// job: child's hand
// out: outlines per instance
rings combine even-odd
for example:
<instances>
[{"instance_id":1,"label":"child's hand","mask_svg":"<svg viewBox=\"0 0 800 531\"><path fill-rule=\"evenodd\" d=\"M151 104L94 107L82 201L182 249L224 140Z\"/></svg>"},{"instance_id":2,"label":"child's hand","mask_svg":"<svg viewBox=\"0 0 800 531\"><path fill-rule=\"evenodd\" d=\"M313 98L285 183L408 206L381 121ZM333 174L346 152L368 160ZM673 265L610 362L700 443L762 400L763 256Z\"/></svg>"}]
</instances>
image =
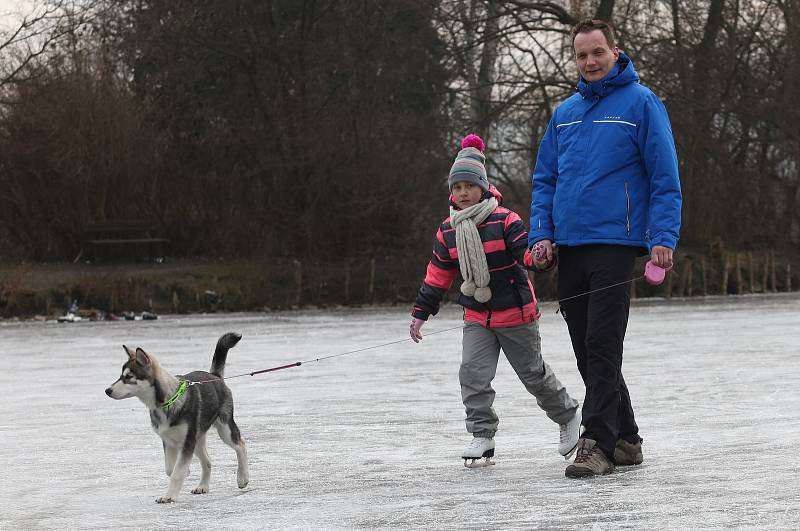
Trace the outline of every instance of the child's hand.
<instances>
[{"instance_id":1,"label":"child's hand","mask_svg":"<svg viewBox=\"0 0 800 531\"><path fill-rule=\"evenodd\" d=\"M422 339L421 328L425 322L424 320L417 318L412 318L410 326L410 336L413 341L417 344Z\"/></svg>"},{"instance_id":2,"label":"child's hand","mask_svg":"<svg viewBox=\"0 0 800 531\"><path fill-rule=\"evenodd\" d=\"M534 260L532 252L532 250L527 248L524 254L523 263L524 267L528 269L532 269L535 267L534 264Z\"/></svg>"},{"instance_id":3,"label":"child's hand","mask_svg":"<svg viewBox=\"0 0 800 531\"><path fill-rule=\"evenodd\" d=\"M532 260L534 267L540 271L549 271L553 269L557 263L557 259L553 245L550 240L541 240L535 244L531 250Z\"/></svg>"}]
</instances>

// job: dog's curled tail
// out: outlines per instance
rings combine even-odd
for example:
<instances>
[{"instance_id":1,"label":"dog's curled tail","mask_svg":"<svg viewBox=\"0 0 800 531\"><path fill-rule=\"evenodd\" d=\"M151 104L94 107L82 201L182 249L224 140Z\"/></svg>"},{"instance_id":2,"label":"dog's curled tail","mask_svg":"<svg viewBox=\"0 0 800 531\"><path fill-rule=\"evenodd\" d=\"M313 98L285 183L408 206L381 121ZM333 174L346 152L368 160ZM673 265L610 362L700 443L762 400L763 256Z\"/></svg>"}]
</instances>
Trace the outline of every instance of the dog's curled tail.
<instances>
[{"instance_id":1,"label":"dog's curled tail","mask_svg":"<svg viewBox=\"0 0 800 531\"><path fill-rule=\"evenodd\" d=\"M228 350L234 347L241 339L241 334L233 332L229 332L220 337L217 343L211 366L210 373L222 378L224 377L224 371Z\"/></svg>"}]
</instances>

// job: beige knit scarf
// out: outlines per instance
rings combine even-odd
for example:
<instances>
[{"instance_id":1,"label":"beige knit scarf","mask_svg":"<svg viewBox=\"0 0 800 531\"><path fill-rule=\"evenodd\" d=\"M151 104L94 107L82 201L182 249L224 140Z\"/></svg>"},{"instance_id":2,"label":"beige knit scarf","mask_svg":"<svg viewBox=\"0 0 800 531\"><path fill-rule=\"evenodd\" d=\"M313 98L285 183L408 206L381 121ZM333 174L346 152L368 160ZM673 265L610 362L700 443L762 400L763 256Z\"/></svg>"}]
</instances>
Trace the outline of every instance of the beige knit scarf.
<instances>
[{"instance_id":1,"label":"beige knit scarf","mask_svg":"<svg viewBox=\"0 0 800 531\"><path fill-rule=\"evenodd\" d=\"M450 207L451 223L456 233L456 245L458 253L460 269L464 281L459 289L464 295L474 297L478 302L485 303L491 299L492 293L488 286L490 278L487 261L482 242L476 226L481 223L498 207L498 200L493 197L462 210L456 210Z\"/></svg>"}]
</instances>

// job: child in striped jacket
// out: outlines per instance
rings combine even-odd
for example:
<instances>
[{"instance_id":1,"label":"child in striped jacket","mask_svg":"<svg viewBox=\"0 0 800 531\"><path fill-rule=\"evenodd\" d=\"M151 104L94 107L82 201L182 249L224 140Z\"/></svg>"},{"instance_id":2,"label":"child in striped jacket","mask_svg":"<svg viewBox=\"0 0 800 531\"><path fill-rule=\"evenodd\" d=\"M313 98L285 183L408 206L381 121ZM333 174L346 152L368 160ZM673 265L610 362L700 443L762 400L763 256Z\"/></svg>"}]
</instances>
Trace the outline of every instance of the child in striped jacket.
<instances>
[{"instance_id":1,"label":"child in striped jacket","mask_svg":"<svg viewBox=\"0 0 800 531\"><path fill-rule=\"evenodd\" d=\"M521 381L550 419L560 425L559 452L567 458L572 454L579 438L580 414L577 401L571 397L541 356L537 303L533 288L523 264L532 264L527 247L527 232L518 214L501 206L502 195L488 180L485 167L484 142L475 134L464 138L449 175L450 215L440 225L435 238L432 256L412 312L410 335L416 343L422 339L421 328L428 317L437 313L442 300L460 272L463 280L458 301L464 308L463 349L459 376L462 398L466 412L466 430L474 436L462 454L466 466L482 466L490 463L495 449L494 438L499 420L492 406L495 395L491 383L495 375L501 348Z\"/></svg>"}]
</instances>

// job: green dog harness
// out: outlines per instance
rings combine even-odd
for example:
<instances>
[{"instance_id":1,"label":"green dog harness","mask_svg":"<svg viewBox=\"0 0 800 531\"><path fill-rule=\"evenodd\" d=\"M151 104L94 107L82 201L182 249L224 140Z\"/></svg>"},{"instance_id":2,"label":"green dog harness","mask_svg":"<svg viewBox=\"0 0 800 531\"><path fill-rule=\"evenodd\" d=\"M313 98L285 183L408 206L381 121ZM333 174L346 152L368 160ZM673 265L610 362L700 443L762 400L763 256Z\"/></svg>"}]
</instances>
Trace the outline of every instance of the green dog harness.
<instances>
[{"instance_id":1,"label":"green dog harness","mask_svg":"<svg viewBox=\"0 0 800 531\"><path fill-rule=\"evenodd\" d=\"M188 382L184 380L181 380L178 388L174 394L160 406L163 409L167 409L177 401L185 393L189 386Z\"/></svg>"}]
</instances>

